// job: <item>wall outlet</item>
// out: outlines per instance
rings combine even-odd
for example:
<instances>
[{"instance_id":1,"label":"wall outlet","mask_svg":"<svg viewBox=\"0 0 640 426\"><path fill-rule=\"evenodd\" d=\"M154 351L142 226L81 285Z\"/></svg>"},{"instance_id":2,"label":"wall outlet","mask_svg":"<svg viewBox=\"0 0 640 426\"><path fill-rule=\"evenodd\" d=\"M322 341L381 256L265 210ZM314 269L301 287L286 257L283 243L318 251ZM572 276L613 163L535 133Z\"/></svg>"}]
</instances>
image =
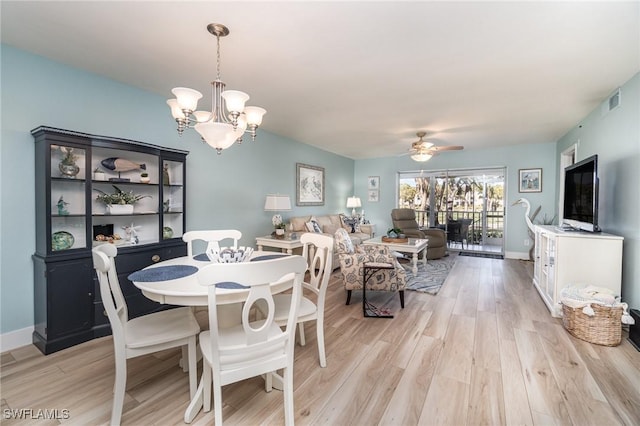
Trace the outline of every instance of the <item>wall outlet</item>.
<instances>
[{"instance_id":1,"label":"wall outlet","mask_svg":"<svg viewBox=\"0 0 640 426\"><path fill-rule=\"evenodd\" d=\"M524 242L524 246L529 246L530 244L530 239L525 239Z\"/></svg>"}]
</instances>

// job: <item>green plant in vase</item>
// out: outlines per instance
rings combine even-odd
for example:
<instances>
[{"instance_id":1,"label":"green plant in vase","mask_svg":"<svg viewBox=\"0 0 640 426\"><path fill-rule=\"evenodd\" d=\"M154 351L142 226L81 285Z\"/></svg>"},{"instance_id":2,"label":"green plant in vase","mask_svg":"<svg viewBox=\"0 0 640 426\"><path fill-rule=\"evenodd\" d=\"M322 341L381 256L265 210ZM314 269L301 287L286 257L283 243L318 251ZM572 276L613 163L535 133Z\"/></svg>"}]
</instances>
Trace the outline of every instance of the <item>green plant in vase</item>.
<instances>
[{"instance_id":1,"label":"green plant in vase","mask_svg":"<svg viewBox=\"0 0 640 426\"><path fill-rule=\"evenodd\" d=\"M95 188L94 190L100 193L95 199L102 202L107 206L107 211L111 214L129 214L133 213L133 204L144 198L151 198L151 195L146 195L134 194L133 191L123 191L115 185L112 185L115 190L116 191L110 194ZM120 206L131 206L126 208Z\"/></svg>"}]
</instances>

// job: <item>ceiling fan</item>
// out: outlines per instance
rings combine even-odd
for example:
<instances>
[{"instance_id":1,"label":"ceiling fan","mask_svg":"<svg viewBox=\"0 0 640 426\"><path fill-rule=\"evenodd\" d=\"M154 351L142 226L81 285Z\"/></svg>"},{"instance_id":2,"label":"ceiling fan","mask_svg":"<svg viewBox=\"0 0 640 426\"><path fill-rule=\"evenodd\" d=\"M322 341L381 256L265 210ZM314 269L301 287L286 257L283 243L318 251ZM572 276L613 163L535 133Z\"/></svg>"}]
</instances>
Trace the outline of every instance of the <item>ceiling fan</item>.
<instances>
[{"instance_id":1,"label":"ceiling fan","mask_svg":"<svg viewBox=\"0 0 640 426\"><path fill-rule=\"evenodd\" d=\"M433 156L443 151L458 150L464 149L464 146L437 146L430 142L423 140L426 135L425 131L420 131L415 134L419 137L419 140L412 143L411 147L409 150L409 154L414 161L423 162L428 161Z\"/></svg>"}]
</instances>

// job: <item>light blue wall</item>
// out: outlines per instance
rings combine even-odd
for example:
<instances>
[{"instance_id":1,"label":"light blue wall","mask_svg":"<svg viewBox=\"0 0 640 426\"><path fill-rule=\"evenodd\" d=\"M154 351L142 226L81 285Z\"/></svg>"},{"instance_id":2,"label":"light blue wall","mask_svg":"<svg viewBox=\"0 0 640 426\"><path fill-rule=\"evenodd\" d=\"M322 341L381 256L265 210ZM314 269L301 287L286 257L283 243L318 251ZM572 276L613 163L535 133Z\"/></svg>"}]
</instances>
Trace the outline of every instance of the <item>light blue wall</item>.
<instances>
[{"instance_id":1,"label":"light blue wall","mask_svg":"<svg viewBox=\"0 0 640 426\"><path fill-rule=\"evenodd\" d=\"M361 197L367 217L374 223L378 224L378 232L385 232L391 225L390 211L396 207L397 179L397 171L421 171L434 171L450 169L506 167L506 199L505 251L513 256L528 258L529 247L523 244L528 235L523 206L511 206L516 199L523 197L529 200L533 209L542 206L538 219L542 218L545 214L549 217L555 216L556 182L557 175L555 159L556 143L544 143L478 150L469 150L445 152L424 163L417 163L408 156L382 158L356 161L355 174L355 186L356 195ZM518 192L518 179L519 169L542 168L542 192L522 194ZM367 176L380 176L380 202L367 202Z\"/></svg>"},{"instance_id":2,"label":"light blue wall","mask_svg":"<svg viewBox=\"0 0 640 426\"><path fill-rule=\"evenodd\" d=\"M31 256L35 252L34 143L30 131L40 125L44 125L100 135L119 137L188 150L187 229L236 228L244 232L241 244L254 246L254 237L271 233L271 213L263 211L265 195L271 193L289 194L295 205L295 162L324 167L326 175L326 201L323 207L297 207L282 216L346 212L345 199L352 193L354 161L259 130L259 138L254 142L248 141L225 151L219 156L191 131L179 138L164 98L96 75L62 65L2 44L1 57L1 116L0 185L1 195L0 218L0 334L33 326L33 270Z\"/></svg>"},{"instance_id":3,"label":"light blue wall","mask_svg":"<svg viewBox=\"0 0 640 426\"><path fill-rule=\"evenodd\" d=\"M597 108L558 141L557 157L570 146L578 142L577 160L581 160L594 154L598 154L598 170L600 179L599 202L599 224L603 231L624 237L623 252L623 275L622 292L623 300L636 309L640 309L640 72L621 87L621 101L620 106L603 115L601 107Z\"/></svg>"}]
</instances>

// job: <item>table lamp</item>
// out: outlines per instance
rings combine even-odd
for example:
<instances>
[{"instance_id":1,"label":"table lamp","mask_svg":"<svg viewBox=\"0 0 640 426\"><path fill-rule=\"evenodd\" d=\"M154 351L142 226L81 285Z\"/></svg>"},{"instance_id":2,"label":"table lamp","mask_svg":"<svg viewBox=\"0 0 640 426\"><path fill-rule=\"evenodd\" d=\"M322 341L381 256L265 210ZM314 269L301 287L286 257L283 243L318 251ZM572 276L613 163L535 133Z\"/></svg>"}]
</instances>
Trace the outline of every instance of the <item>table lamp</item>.
<instances>
[{"instance_id":1,"label":"table lamp","mask_svg":"<svg viewBox=\"0 0 640 426\"><path fill-rule=\"evenodd\" d=\"M276 212L280 211L287 211L291 210L291 204L290 199L288 195L268 194L266 197L264 208L265 211L272 211ZM282 224L282 216L277 213L272 217L272 223L278 230L280 225Z\"/></svg>"},{"instance_id":2,"label":"table lamp","mask_svg":"<svg viewBox=\"0 0 640 426\"><path fill-rule=\"evenodd\" d=\"M351 196L353 197L349 197L348 196L346 208L352 208L352 212L351 213L352 217L356 218L356 210L354 209L361 207L361 201L359 197Z\"/></svg>"}]
</instances>

